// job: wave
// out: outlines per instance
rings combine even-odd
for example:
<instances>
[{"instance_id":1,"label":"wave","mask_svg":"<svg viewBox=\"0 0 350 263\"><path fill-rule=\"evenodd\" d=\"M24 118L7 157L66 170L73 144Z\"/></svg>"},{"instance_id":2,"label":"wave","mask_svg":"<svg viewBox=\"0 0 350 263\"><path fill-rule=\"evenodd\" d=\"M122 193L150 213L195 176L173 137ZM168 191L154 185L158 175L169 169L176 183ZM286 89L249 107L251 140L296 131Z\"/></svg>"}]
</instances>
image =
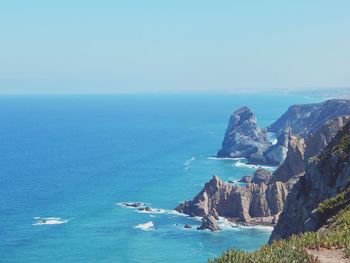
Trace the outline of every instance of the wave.
<instances>
[{"instance_id":1,"label":"wave","mask_svg":"<svg viewBox=\"0 0 350 263\"><path fill-rule=\"evenodd\" d=\"M184 166L189 166L191 162L193 162L196 158L195 157L191 157L191 158L187 160L184 162Z\"/></svg>"},{"instance_id":2,"label":"wave","mask_svg":"<svg viewBox=\"0 0 350 263\"><path fill-rule=\"evenodd\" d=\"M217 223L219 227L223 230L231 230L233 228L238 228L239 226L239 225L235 223L230 221L227 218L221 217L220 216L218 221L217 219Z\"/></svg>"},{"instance_id":3,"label":"wave","mask_svg":"<svg viewBox=\"0 0 350 263\"><path fill-rule=\"evenodd\" d=\"M146 203L138 202L120 202L115 204L123 207L135 210L139 213L146 214L167 214L181 216L188 216L188 215L181 213L175 210L170 210L158 208L153 208L149 206L148 207ZM137 206L135 205L133 204L137 204Z\"/></svg>"},{"instance_id":4,"label":"wave","mask_svg":"<svg viewBox=\"0 0 350 263\"><path fill-rule=\"evenodd\" d=\"M268 232L272 232L273 230L273 226L256 225L246 226L242 226L244 225L238 227L241 227L239 228L246 229L255 229L264 231Z\"/></svg>"},{"instance_id":5,"label":"wave","mask_svg":"<svg viewBox=\"0 0 350 263\"><path fill-rule=\"evenodd\" d=\"M244 168L253 169L257 169L261 168L272 171L276 170L276 167L274 166L261 165L257 164L256 165L254 164L249 164L238 161L239 162L234 163L234 166L238 168Z\"/></svg>"},{"instance_id":6,"label":"wave","mask_svg":"<svg viewBox=\"0 0 350 263\"><path fill-rule=\"evenodd\" d=\"M271 139L271 144L274 145L276 145L278 141L277 139L273 139L272 141Z\"/></svg>"},{"instance_id":7,"label":"wave","mask_svg":"<svg viewBox=\"0 0 350 263\"><path fill-rule=\"evenodd\" d=\"M33 226L46 225L53 225L64 224L68 222L69 221L68 219L64 219L57 217L33 217L34 220L36 220L36 222L32 224Z\"/></svg>"},{"instance_id":8,"label":"wave","mask_svg":"<svg viewBox=\"0 0 350 263\"><path fill-rule=\"evenodd\" d=\"M209 156L211 157L207 157L207 159L212 160L233 160L235 161L240 160L244 160L247 158L241 157L235 157L237 158L229 157L221 157Z\"/></svg>"},{"instance_id":9,"label":"wave","mask_svg":"<svg viewBox=\"0 0 350 263\"><path fill-rule=\"evenodd\" d=\"M141 224L136 225L134 228L140 229L144 231L148 231L153 229L154 227L154 223L151 221L149 221L149 222Z\"/></svg>"},{"instance_id":10,"label":"wave","mask_svg":"<svg viewBox=\"0 0 350 263\"><path fill-rule=\"evenodd\" d=\"M197 157L191 157L191 158L187 160L182 164L185 166L185 170L189 169L190 165L196 158Z\"/></svg>"}]
</instances>

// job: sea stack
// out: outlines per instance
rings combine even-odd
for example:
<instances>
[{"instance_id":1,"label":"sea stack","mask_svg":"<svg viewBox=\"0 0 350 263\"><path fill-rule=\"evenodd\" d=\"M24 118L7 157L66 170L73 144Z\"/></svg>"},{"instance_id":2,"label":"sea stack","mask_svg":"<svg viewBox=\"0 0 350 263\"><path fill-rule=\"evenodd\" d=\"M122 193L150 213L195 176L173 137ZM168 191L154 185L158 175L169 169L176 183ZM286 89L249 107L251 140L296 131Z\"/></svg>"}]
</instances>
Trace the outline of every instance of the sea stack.
<instances>
[{"instance_id":1,"label":"sea stack","mask_svg":"<svg viewBox=\"0 0 350 263\"><path fill-rule=\"evenodd\" d=\"M267 135L266 130L262 129L257 126L257 120L255 116L251 110L247 107L241 107L232 114L229 121L224 138L222 145L222 149L218 151L217 156L220 157L229 157L233 158L242 157L249 159L259 160L263 159L263 152L267 149L269 145L269 141Z\"/></svg>"}]
</instances>

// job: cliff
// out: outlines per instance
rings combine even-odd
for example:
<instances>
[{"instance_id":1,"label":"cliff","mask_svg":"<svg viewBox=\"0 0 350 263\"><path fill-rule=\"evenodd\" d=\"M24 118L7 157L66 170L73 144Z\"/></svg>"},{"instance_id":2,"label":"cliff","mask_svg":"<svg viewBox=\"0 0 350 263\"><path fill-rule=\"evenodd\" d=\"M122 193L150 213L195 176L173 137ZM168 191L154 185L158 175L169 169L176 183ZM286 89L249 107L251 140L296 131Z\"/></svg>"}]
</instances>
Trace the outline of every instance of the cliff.
<instances>
[{"instance_id":1,"label":"cliff","mask_svg":"<svg viewBox=\"0 0 350 263\"><path fill-rule=\"evenodd\" d=\"M345 115L350 115L350 100L333 99L335 100L328 100L324 102L320 103L311 104L295 105L291 106L281 117L267 128L268 131L277 133L287 128L291 128L291 132L298 135L305 136L311 132L313 132L319 127L329 121L337 117Z\"/></svg>"},{"instance_id":2,"label":"cliff","mask_svg":"<svg viewBox=\"0 0 350 263\"><path fill-rule=\"evenodd\" d=\"M235 111L231 116L226 131L222 145L222 149L218 151L217 156L220 157L233 157L231 158L242 157L247 158L249 161L250 158L261 159L264 151L266 150L269 145L269 143L267 135L266 130L262 129L257 126L257 120L255 116L251 110L247 107L242 107Z\"/></svg>"},{"instance_id":3,"label":"cliff","mask_svg":"<svg viewBox=\"0 0 350 263\"><path fill-rule=\"evenodd\" d=\"M324 221L316 209L320 203L327 199L334 197L349 186L350 176L350 122L343 127L319 156L313 158L307 168L304 176L296 183L288 196L283 210L270 238L270 241L283 238L284 239L296 234L308 231L314 231L319 229Z\"/></svg>"},{"instance_id":4,"label":"cliff","mask_svg":"<svg viewBox=\"0 0 350 263\"><path fill-rule=\"evenodd\" d=\"M306 140L299 136L289 135L287 155L282 165L272 174L267 171L262 169L258 169L248 183L243 187L222 182L219 177L215 176L205 185L201 192L197 194L193 200L183 202L175 209L180 212L193 216L208 216L214 211L219 215L240 222L251 224L274 224L283 208L287 195L299 178L303 176L308 165L308 160L305 156L314 156L320 153L328 143L344 125L350 118L346 116L336 118L323 125L313 133L310 134Z\"/></svg>"}]
</instances>

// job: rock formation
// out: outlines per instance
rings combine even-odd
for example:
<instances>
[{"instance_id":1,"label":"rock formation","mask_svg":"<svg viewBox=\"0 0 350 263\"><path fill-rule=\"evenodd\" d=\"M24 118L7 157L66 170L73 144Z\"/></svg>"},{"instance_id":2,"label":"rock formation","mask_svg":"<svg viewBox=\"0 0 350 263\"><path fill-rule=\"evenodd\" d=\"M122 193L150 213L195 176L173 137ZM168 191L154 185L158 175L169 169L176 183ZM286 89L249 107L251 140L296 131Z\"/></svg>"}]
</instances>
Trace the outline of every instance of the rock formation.
<instances>
[{"instance_id":1,"label":"rock formation","mask_svg":"<svg viewBox=\"0 0 350 263\"><path fill-rule=\"evenodd\" d=\"M251 180L251 183L259 184L264 183L268 183L272 176L272 173L266 169L260 168L254 172L253 177Z\"/></svg>"},{"instance_id":2,"label":"rock formation","mask_svg":"<svg viewBox=\"0 0 350 263\"><path fill-rule=\"evenodd\" d=\"M262 223L274 223L282 210L286 199L289 192L293 186L305 174L305 169L308 165L308 158L319 154L350 118L345 116L329 121L314 132L310 133L306 140L299 136L289 135L287 155L282 165L272 174L265 170L259 169L255 172L249 183L242 187L235 185L225 183L215 176L208 182L200 193L192 200L181 203L175 210L193 216L207 216L216 211L218 215L240 222L251 224Z\"/></svg>"},{"instance_id":3,"label":"rock formation","mask_svg":"<svg viewBox=\"0 0 350 263\"><path fill-rule=\"evenodd\" d=\"M243 187L235 186L222 181L216 176L215 176L207 183L206 183L204 188L193 200L183 202L178 207L174 208L179 212L187 214L191 216L200 216L204 217L212 214L212 211L216 211L218 215L240 222L249 223L254 223L253 218L266 218L265 223L272 223L273 217L281 211L285 199L287 195L287 190L282 183L278 182L274 183L268 185L262 182L260 184L250 183Z\"/></svg>"},{"instance_id":4,"label":"rock formation","mask_svg":"<svg viewBox=\"0 0 350 263\"><path fill-rule=\"evenodd\" d=\"M212 231L217 231L222 229L218 226L218 225L216 221L217 220L219 219L218 215L213 211L213 212L206 215L202 218L202 222L201 226L196 229L199 230L207 230L205 229Z\"/></svg>"},{"instance_id":5,"label":"rock formation","mask_svg":"<svg viewBox=\"0 0 350 263\"><path fill-rule=\"evenodd\" d=\"M325 218L320 217L316 209L320 203L327 199L335 196L340 192L350 186L350 122L342 128L320 155L314 157L307 167L305 175L295 184L286 201L285 206L279 220L272 233L270 241L283 238L287 238L292 235L307 231L313 231L318 230Z\"/></svg>"},{"instance_id":6,"label":"rock formation","mask_svg":"<svg viewBox=\"0 0 350 263\"><path fill-rule=\"evenodd\" d=\"M322 125L331 120L340 116L346 115L350 115L350 100L333 99L335 100L328 100L324 102L320 103L311 104L295 105L291 106L280 118L268 127L268 131L278 133L285 129L290 128L292 133L306 137L306 135L318 129Z\"/></svg>"},{"instance_id":7,"label":"rock formation","mask_svg":"<svg viewBox=\"0 0 350 263\"><path fill-rule=\"evenodd\" d=\"M242 107L234 112L230 118L229 122L222 145L222 149L218 152L217 157L230 157L234 158L239 157L243 157L248 159L252 158L256 160L261 160L263 157L263 153L269 145L267 134L265 130L258 127L256 118L252 111L247 107Z\"/></svg>"},{"instance_id":8,"label":"rock formation","mask_svg":"<svg viewBox=\"0 0 350 263\"><path fill-rule=\"evenodd\" d=\"M268 163L272 165L281 165L284 161L287 155L288 150L288 146L290 134L290 129L286 129L281 132L277 135L277 143L275 144L270 146L264 153L264 155L266 159L266 163Z\"/></svg>"}]
</instances>

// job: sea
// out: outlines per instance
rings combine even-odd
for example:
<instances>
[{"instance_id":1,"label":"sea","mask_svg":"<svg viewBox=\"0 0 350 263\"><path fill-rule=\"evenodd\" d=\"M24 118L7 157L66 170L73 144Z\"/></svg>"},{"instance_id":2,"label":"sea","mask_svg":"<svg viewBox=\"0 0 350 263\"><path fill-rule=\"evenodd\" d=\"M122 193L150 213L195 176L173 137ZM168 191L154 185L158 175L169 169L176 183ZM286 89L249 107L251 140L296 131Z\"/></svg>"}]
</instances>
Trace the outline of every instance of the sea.
<instances>
[{"instance_id":1,"label":"sea","mask_svg":"<svg viewBox=\"0 0 350 263\"><path fill-rule=\"evenodd\" d=\"M182 201L192 199L215 174L224 180L235 182L243 176L252 174L257 167L248 165L244 159L218 159L214 157L221 145L230 115L240 106L248 106L255 112L260 126L266 127L278 118L292 104L316 102L321 99L303 95L266 94L227 94L77 95L0 95L0 262L12 263L93 262L103 263L118 262L126 263L165 262L179 262L188 263L205 262L230 248L250 251L258 248L266 243L271 232L270 227L250 227L233 225L223 219L219 221L223 231L215 232L195 230L200 224L200 218L191 218L175 212L174 208ZM121 205L126 202L141 202L152 211L144 211ZM189 224L193 228L185 229L184 224ZM265 167L272 170L276 167Z\"/></svg>"}]
</instances>

